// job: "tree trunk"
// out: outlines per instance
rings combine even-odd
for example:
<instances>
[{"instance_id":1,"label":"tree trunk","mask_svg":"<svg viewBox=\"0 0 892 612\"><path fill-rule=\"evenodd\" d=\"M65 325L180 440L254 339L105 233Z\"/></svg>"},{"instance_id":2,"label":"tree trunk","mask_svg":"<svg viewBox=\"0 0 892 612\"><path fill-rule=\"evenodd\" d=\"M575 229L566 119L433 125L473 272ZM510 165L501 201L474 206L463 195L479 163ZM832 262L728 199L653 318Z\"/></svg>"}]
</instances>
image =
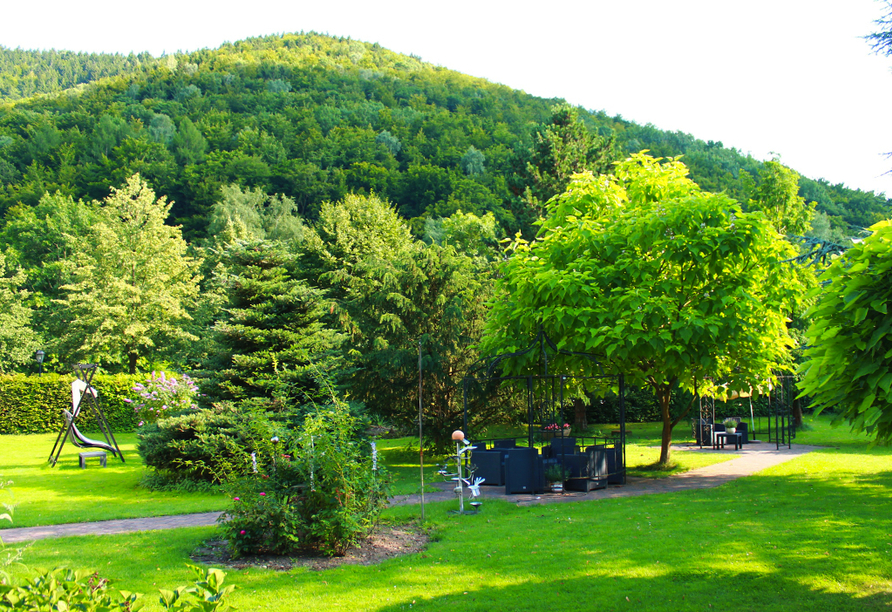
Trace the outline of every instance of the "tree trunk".
<instances>
[{"instance_id":1,"label":"tree trunk","mask_svg":"<svg viewBox=\"0 0 892 612\"><path fill-rule=\"evenodd\" d=\"M129 374L136 374L136 366L138 357L138 353L134 352L130 352L128 355L128 362Z\"/></svg>"},{"instance_id":2,"label":"tree trunk","mask_svg":"<svg viewBox=\"0 0 892 612\"><path fill-rule=\"evenodd\" d=\"M661 452L659 462L660 465L668 465L671 455L671 443L673 426L670 411L671 386L667 385L658 385L655 390L660 408L662 420Z\"/></svg>"},{"instance_id":3,"label":"tree trunk","mask_svg":"<svg viewBox=\"0 0 892 612\"><path fill-rule=\"evenodd\" d=\"M573 399L574 405L574 421L576 426L583 430L584 430L588 427L586 410L586 406L583 400L578 398Z\"/></svg>"},{"instance_id":4,"label":"tree trunk","mask_svg":"<svg viewBox=\"0 0 892 612\"><path fill-rule=\"evenodd\" d=\"M792 415L793 425L798 429L803 426L803 415L801 407L801 402L798 397L793 400L791 411Z\"/></svg>"}]
</instances>

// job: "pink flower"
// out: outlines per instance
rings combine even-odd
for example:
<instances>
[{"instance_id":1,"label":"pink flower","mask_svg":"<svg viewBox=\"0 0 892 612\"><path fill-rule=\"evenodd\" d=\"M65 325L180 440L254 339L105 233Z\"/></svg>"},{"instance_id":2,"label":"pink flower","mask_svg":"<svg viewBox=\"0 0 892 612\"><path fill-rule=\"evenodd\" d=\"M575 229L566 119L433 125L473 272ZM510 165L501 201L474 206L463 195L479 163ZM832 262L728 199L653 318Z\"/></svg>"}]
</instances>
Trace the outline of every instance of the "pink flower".
<instances>
[{"instance_id":1,"label":"pink flower","mask_svg":"<svg viewBox=\"0 0 892 612\"><path fill-rule=\"evenodd\" d=\"M236 501L240 501L240 498L238 497L234 497L233 500Z\"/></svg>"},{"instance_id":2,"label":"pink flower","mask_svg":"<svg viewBox=\"0 0 892 612\"><path fill-rule=\"evenodd\" d=\"M266 493L262 492L258 495L263 496L265 496L265 494Z\"/></svg>"},{"instance_id":3,"label":"pink flower","mask_svg":"<svg viewBox=\"0 0 892 612\"><path fill-rule=\"evenodd\" d=\"M244 530L239 531L240 535L245 535L246 531Z\"/></svg>"}]
</instances>

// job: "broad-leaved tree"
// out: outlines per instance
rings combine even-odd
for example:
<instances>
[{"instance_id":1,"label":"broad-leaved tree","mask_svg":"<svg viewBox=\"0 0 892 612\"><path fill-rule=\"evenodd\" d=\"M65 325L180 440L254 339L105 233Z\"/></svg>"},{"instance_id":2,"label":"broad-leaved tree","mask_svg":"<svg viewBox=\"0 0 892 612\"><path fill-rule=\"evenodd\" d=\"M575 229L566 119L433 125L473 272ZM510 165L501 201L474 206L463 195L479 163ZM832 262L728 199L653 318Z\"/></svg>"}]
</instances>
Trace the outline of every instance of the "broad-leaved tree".
<instances>
[{"instance_id":1,"label":"broad-leaved tree","mask_svg":"<svg viewBox=\"0 0 892 612\"><path fill-rule=\"evenodd\" d=\"M714 386L725 382L733 389L767 384L786 360L791 341L787 328L787 315L796 299L797 282L784 261L795 253L761 213L743 213L739 205L725 195L704 192L687 177L687 168L676 159L663 162L641 153L618 165L614 174L597 177L587 172L574 178L566 192L552 199L536 242L518 241L508 261L503 266L483 345L487 353L523 349L540 327L563 349L598 354L634 384L649 384L658 399L663 424L660 463L669 462L672 429L686 414L670 414L670 399L678 387L696 394L722 392ZM589 361L562 356L569 373L594 374Z\"/></svg>"}]
</instances>

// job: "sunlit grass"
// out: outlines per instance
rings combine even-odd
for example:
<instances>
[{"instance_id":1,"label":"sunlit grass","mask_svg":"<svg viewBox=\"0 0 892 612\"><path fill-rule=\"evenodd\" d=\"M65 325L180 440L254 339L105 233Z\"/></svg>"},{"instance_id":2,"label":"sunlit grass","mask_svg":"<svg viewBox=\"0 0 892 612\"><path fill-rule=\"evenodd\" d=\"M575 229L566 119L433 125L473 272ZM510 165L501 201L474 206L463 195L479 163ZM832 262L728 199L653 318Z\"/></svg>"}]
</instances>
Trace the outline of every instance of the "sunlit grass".
<instances>
[{"instance_id":1,"label":"sunlit grass","mask_svg":"<svg viewBox=\"0 0 892 612\"><path fill-rule=\"evenodd\" d=\"M367 567L348 566L320 573L299 569L283 573L260 569L228 571L228 580L240 586L231 601L242 610L260 611L323 610L536 610L547 609L787 611L791 610L852 611L889 609L892 603L892 520L884 510L892 491L892 452L885 448L865 449L864 440L834 438L840 448L828 447L718 488L659 495L521 508L507 502L487 502L479 516L451 516L455 502L429 504L425 515L436 536L426 551ZM184 565L192 548L215 533L212 527L122 536L75 538L39 542L27 553L26 562L34 566L65 564L99 570L121 588L153 594L158 587L185 584L191 579ZM418 520L418 505L387 510L387 521ZM822 442L822 430L837 435L818 422L812 442Z\"/></svg>"},{"instance_id":2,"label":"sunlit grass","mask_svg":"<svg viewBox=\"0 0 892 612\"><path fill-rule=\"evenodd\" d=\"M153 492L138 485L146 469L136 451L136 434L117 434L116 438L124 455L125 463L109 454L106 468L100 468L97 459L89 460L86 469L79 468L78 449L69 444L65 445L57 465L51 468L47 462L57 434L0 436L0 477L13 482L12 501L17 504L14 527L19 527L137 517L169 515L223 510L227 499L221 494L170 492ZM5 521L0 527L10 527Z\"/></svg>"}]
</instances>

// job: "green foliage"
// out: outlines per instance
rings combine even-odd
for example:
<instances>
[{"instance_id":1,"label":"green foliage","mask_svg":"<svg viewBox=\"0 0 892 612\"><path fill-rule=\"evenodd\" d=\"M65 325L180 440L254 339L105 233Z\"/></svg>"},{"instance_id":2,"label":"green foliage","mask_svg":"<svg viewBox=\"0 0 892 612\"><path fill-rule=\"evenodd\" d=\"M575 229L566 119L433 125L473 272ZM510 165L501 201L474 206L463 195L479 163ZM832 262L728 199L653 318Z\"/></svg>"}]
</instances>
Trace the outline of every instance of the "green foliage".
<instances>
[{"instance_id":1,"label":"green foliage","mask_svg":"<svg viewBox=\"0 0 892 612\"><path fill-rule=\"evenodd\" d=\"M210 408L168 417L142 427L139 433L138 451L146 466L155 470L157 474L171 481L189 480L221 483L248 473L252 470L252 453L262 452L270 446L269 440L273 437L274 426L261 411L251 409L247 406L236 407L229 403L219 403Z\"/></svg>"},{"instance_id":2,"label":"green foliage","mask_svg":"<svg viewBox=\"0 0 892 612\"><path fill-rule=\"evenodd\" d=\"M135 373L138 358L163 347L172 340L190 340L196 338L184 330L183 323L190 318L188 310L198 295L197 262L186 255L186 246L178 229L163 224L171 208L164 198L157 199L147 184L136 174L120 189L113 188L110 196L97 209L98 218L85 237L76 243L71 259L72 281L62 288L67 292L62 301L67 321L65 333L59 342L58 351L69 361L85 360L95 362L102 360L110 364L124 363L131 374Z\"/></svg>"},{"instance_id":3,"label":"green foliage","mask_svg":"<svg viewBox=\"0 0 892 612\"><path fill-rule=\"evenodd\" d=\"M358 423L345 404L335 403L306 416L302 426L292 433L293 438L281 444L289 452L285 455L267 454L263 472L238 481L232 489L233 503L220 519L234 556L259 553L285 554L300 549L313 549L329 555L338 555L370 533L387 502L390 482L383 466L379 465L368 443L358 438Z\"/></svg>"},{"instance_id":4,"label":"green foliage","mask_svg":"<svg viewBox=\"0 0 892 612\"><path fill-rule=\"evenodd\" d=\"M71 407L71 383L74 379L74 375L45 374L41 376L11 375L0 376L0 435L34 433L57 433L63 425L62 411ZM99 394L99 402L113 432L131 432L136 428L137 418L131 405L125 401L132 395L132 388L142 377L123 375L96 374L93 383ZM78 421L79 430L86 432L97 432L99 428L91 411L86 411Z\"/></svg>"},{"instance_id":5,"label":"green foliage","mask_svg":"<svg viewBox=\"0 0 892 612\"><path fill-rule=\"evenodd\" d=\"M222 199L212 207L208 234L229 243L236 239L247 240L267 239L288 242L299 242L304 238L305 227L301 218L297 214L297 206L293 199L280 195L268 196L257 188L253 190L243 190L235 184L222 187Z\"/></svg>"},{"instance_id":6,"label":"green foliage","mask_svg":"<svg viewBox=\"0 0 892 612\"><path fill-rule=\"evenodd\" d=\"M141 608L140 595L121 590L119 597L113 597L107 590L107 581L94 572L58 568L53 570L43 570L24 586L0 585L0 610L81 610L85 612L110 612L114 610L137 610Z\"/></svg>"},{"instance_id":7,"label":"green foliage","mask_svg":"<svg viewBox=\"0 0 892 612\"><path fill-rule=\"evenodd\" d=\"M47 610L94 612L133 611L142 609L144 603L141 594L121 590L117 597L108 592L108 580L100 577L98 573L64 568L57 568L52 570L42 570L23 586L0 585L0 610L42 611ZM161 589L159 601L164 609L179 612L224 612L234 608L225 600L236 587L232 585L224 585L226 574L219 569L207 568L186 564L198 579L193 586L179 587L172 591Z\"/></svg>"},{"instance_id":8,"label":"green foliage","mask_svg":"<svg viewBox=\"0 0 892 612\"><path fill-rule=\"evenodd\" d=\"M156 192L176 201L171 214L190 240L208 236L208 216L224 184L292 198L302 215L313 220L323 202L340 200L350 193L377 193L393 203L404 218L445 217L459 209L479 215L493 212L503 230L533 232L532 223L549 197L563 190L571 173L584 167L599 173L611 160L594 155L589 163L568 170L565 163L589 154L585 142L614 142L614 156L647 148L664 157L683 154L697 183L709 191L724 191L744 203L749 197L761 163L719 143L698 141L688 134L670 133L582 109L553 110L557 101L538 98L358 41L309 33L255 38L185 55L160 58L0 50L0 98L19 98L105 77L75 93L42 96L9 104L0 117L0 213L19 204L34 206L46 192L90 200L106 196L107 188L138 172ZM815 184L822 197L803 195L838 222L870 225L874 214L890 208L885 197L848 190L842 185ZM550 174L563 176L563 183L549 193L538 193ZM574 112L579 121L575 126L564 121ZM514 182L514 171L525 178Z\"/></svg>"},{"instance_id":9,"label":"green foliage","mask_svg":"<svg viewBox=\"0 0 892 612\"><path fill-rule=\"evenodd\" d=\"M725 196L703 192L687 177L686 167L675 159L662 163L641 153L618 165L614 175L597 178L588 173L576 177L567 192L549 201L549 214L535 243L518 241L510 258L503 266L483 347L489 353L513 351L525 347L539 326L565 350L599 354L632 384L648 384L658 397L664 428L662 463L668 461L672 427L686 415L670 413L671 395L677 387L693 394L711 391L708 380L730 383L732 389L763 385L786 360L790 344L785 315L795 304L800 285L782 261L792 255L792 247L782 241L761 213L742 213L738 204ZM586 361L560 356L552 367L580 373L597 374Z\"/></svg>"},{"instance_id":10,"label":"green foliage","mask_svg":"<svg viewBox=\"0 0 892 612\"><path fill-rule=\"evenodd\" d=\"M573 175L586 170L596 175L608 172L619 156L614 138L590 133L579 117L578 111L566 104L553 106L550 122L537 128L533 135L533 142L529 150L522 152L515 161L516 166L512 187L515 198L512 204L519 227L525 237L530 238L535 234L534 225L544 213L546 202L566 189Z\"/></svg>"},{"instance_id":11,"label":"green foliage","mask_svg":"<svg viewBox=\"0 0 892 612\"><path fill-rule=\"evenodd\" d=\"M471 213L466 214L459 210L449 217L442 219L442 239L439 243L453 246L457 251L475 257L485 257L492 260L499 256L499 247L498 240L502 236L492 212L481 217Z\"/></svg>"},{"instance_id":12,"label":"green foliage","mask_svg":"<svg viewBox=\"0 0 892 612\"><path fill-rule=\"evenodd\" d=\"M892 320L887 308L892 299L892 285L888 282L892 267L892 221L883 221L871 227L872 234L852 247L830 265L819 278L823 285L811 292L818 300L808 313L814 320L806 333L808 344L800 370L804 377L799 386L803 395L810 395L817 412L827 408L838 409L838 421L847 420L855 431L866 431L878 441L885 442L892 440L892 344L890 332Z\"/></svg>"},{"instance_id":13,"label":"green foliage","mask_svg":"<svg viewBox=\"0 0 892 612\"><path fill-rule=\"evenodd\" d=\"M804 236L811 228L811 220L815 206L814 201L807 205L804 198L799 195L799 174L775 160L765 162L760 175L760 183L747 207L749 211L761 210L777 231L783 235Z\"/></svg>"},{"instance_id":14,"label":"green foliage","mask_svg":"<svg viewBox=\"0 0 892 612\"><path fill-rule=\"evenodd\" d=\"M92 226L99 221L94 203L84 203L58 192L43 195L34 206L19 205L8 211L0 235L0 243L5 247L7 264L22 271L26 276L23 288L29 293L25 304L31 309L32 329L40 329L47 338L59 338L64 332L66 318L57 300L64 296L63 286L72 281L73 265L71 260L77 247L77 243L88 235Z\"/></svg>"},{"instance_id":15,"label":"green foliage","mask_svg":"<svg viewBox=\"0 0 892 612\"><path fill-rule=\"evenodd\" d=\"M11 49L0 45L0 102L15 100L42 94L58 93L71 88L112 76L136 71L146 64L152 64L155 60L147 53L123 55L119 54L89 53L60 50L33 50Z\"/></svg>"},{"instance_id":16,"label":"green foliage","mask_svg":"<svg viewBox=\"0 0 892 612\"><path fill-rule=\"evenodd\" d=\"M388 204L375 196L353 196L340 203L322 206L317 239L306 240L303 260L335 299L339 324L349 336L349 356L354 366L347 380L353 398L363 401L371 412L405 427L416 421L418 406L418 344L421 340L425 375L427 431L438 444L445 444L461 415L461 391L454 378L478 358L474 345L479 337L492 270L487 260L460 253L450 246L428 245L413 238L406 225ZM486 218L479 224L466 219L468 248L475 248L469 226L485 227Z\"/></svg>"},{"instance_id":17,"label":"green foliage","mask_svg":"<svg viewBox=\"0 0 892 612\"><path fill-rule=\"evenodd\" d=\"M236 589L235 585L224 585L226 573L216 568L204 568L188 564L187 565L197 579L192 587L180 587L172 591L160 589L160 602L165 610L170 610L174 612L223 612L234 609L225 599ZM184 595L190 595L189 599L184 598Z\"/></svg>"},{"instance_id":18,"label":"green foliage","mask_svg":"<svg viewBox=\"0 0 892 612\"><path fill-rule=\"evenodd\" d=\"M256 397L272 409L280 410L306 403L319 387L319 379L334 372L340 363L335 353L343 338L327 326L325 320L332 308L322 292L297 277L299 270L297 257L285 250L281 244L256 241L234 244L226 251L223 262L227 298L226 314L215 326L216 344L204 375L208 377L207 392L216 398L242 400Z\"/></svg>"},{"instance_id":19,"label":"green foliage","mask_svg":"<svg viewBox=\"0 0 892 612\"><path fill-rule=\"evenodd\" d=\"M25 306L29 293L21 288L25 280L25 275L21 271L8 268L4 256L0 252L0 374L21 367L30 362L40 344L40 337L31 329L31 310Z\"/></svg>"}]
</instances>

